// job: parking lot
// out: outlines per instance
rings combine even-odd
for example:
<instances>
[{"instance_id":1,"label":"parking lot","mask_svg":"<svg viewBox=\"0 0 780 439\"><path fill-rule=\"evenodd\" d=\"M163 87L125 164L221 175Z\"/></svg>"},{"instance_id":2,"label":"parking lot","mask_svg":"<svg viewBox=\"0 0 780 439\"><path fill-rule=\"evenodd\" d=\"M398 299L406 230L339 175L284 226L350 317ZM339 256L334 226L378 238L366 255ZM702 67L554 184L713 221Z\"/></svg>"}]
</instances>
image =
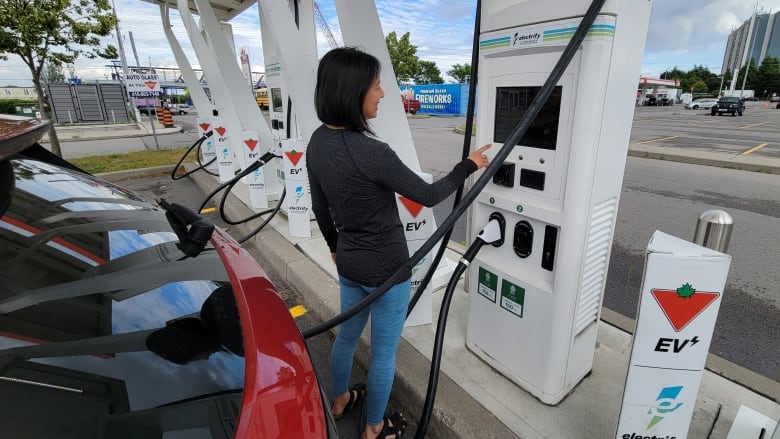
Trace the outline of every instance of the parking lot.
<instances>
[{"instance_id":1,"label":"parking lot","mask_svg":"<svg viewBox=\"0 0 780 439\"><path fill-rule=\"evenodd\" d=\"M765 102L746 102L746 109L743 116L711 116L709 110L699 110L686 109L680 104L669 107L636 107L630 143L635 144L652 144L658 146L664 146L747 155L780 158L780 110L775 109L773 103L764 109Z\"/></svg>"}]
</instances>

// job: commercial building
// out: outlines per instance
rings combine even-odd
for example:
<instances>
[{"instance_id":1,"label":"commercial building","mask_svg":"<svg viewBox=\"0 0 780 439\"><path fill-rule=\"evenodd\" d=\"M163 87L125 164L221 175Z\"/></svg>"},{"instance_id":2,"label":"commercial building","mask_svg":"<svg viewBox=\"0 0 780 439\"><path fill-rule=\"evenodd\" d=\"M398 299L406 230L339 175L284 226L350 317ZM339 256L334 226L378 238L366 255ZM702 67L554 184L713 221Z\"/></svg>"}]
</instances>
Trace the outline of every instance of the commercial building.
<instances>
[{"instance_id":1,"label":"commercial building","mask_svg":"<svg viewBox=\"0 0 780 439\"><path fill-rule=\"evenodd\" d=\"M755 14L729 35L724 56L721 72L737 71L745 65L750 58L755 58L758 67L767 56L780 57L780 15L776 13Z\"/></svg>"}]
</instances>

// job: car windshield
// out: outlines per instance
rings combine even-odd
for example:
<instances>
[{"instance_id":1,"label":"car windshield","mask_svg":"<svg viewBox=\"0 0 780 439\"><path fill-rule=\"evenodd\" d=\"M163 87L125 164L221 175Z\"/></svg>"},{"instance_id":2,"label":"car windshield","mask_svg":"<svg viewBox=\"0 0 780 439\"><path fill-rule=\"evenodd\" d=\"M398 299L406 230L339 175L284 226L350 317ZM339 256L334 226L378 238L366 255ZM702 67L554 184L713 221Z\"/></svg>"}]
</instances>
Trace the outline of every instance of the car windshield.
<instances>
[{"instance_id":1,"label":"car windshield","mask_svg":"<svg viewBox=\"0 0 780 439\"><path fill-rule=\"evenodd\" d=\"M76 422L91 419L102 410L136 411L184 400L209 398L221 394L227 406L238 407L244 385L244 359L226 352L215 353L205 361L194 362L185 369L146 350L146 335L173 320L199 313L206 298L227 280L225 269L215 252L205 252L196 258L183 258L163 210L127 191L87 175L34 160L12 158L14 182L10 205L0 218L0 356L13 355L0 378L1 407L5 411L36 389L38 407L48 398ZM48 438L44 425L34 428L35 421L18 414L28 422L14 423ZM55 402L64 388L71 402L60 405ZM2 379L24 380L10 389ZM26 436L12 426L9 435L16 437ZM63 434L56 437L68 438L77 436ZM237 411L228 416L235 420Z\"/></svg>"},{"instance_id":2,"label":"car windshield","mask_svg":"<svg viewBox=\"0 0 780 439\"><path fill-rule=\"evenodd\" d=\"M737 103L741 100L737 97L723 97L725 98L721 98L719 102L728 103Z\"/></svg>"}]
</instances>

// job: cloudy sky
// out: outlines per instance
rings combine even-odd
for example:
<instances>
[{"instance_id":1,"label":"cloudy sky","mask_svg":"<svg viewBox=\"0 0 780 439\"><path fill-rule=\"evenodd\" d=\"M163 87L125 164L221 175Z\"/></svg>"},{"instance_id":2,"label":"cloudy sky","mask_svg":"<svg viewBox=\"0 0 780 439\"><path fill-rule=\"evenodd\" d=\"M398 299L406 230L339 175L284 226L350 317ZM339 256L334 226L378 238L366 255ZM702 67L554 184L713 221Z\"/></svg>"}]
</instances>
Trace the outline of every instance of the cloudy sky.
<instances>
[{"instance_id":1,"label":"cloudy sky","mask_svg":"<svg viewBox=\"0 0 780 439\"><path fill-rule=\"evenodd\" d=\"M750 17L754 9L767 12L780 11L780 0L654 0L643 61L642 75L656 77L662 72L676 66L684 71L696 65L704 66L719 74L728 34ZM436 62L446 81L452 80L444 74L455 64L470 63L475 0L376 0L384 33L395 31L399 36L409 31L412 44L416 45L420 59ZM136 65L131 43L130 32L136 49L139 64L160 67L177 67L162 31L158 6L138 0L115 0L129 65ZM257 6L253 6L231 21L236 48L248 47L253 71L263 71L263 64ZM28 68L13 54L8 61L0 61L0 85L30 85ZM85 79L104 79L111 74L105 60L85 60L77 60L74 66L76 76ZM193 66L198 67L197 60L187 41L185 30L177 13L173 10L171 17L174 31ZM318 3L338 43L342 44L341 35L332 0L319 0ZM322 34L318 33L320 55L330 48ZM106 43L117 45L116 36L105 39Z\"/></svg>"}]
</instances>

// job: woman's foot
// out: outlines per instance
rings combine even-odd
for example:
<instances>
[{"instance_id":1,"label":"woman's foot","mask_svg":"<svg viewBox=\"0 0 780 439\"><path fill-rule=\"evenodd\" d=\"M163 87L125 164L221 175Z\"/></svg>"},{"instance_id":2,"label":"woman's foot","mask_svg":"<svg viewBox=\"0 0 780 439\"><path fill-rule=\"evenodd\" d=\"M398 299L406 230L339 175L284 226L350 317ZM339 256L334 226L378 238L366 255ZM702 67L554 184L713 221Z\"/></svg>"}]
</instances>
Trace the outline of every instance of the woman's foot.
<instances>
[{"instance_id":1,"label":"woman's foot","mask_svg":"<svg viewBox=\"0 0 780 439\"><path fill-rule=\"evenodd\" d=\"M379 424L367 424L361 439L397 439L401 438L408 424L401 413L395 413L388 417L384 417L383 422Z\"/></svg>"},{"instance_id":2,"label":"woman's foot","mask_svg":"<svg viewBox=\"0 0 780 439\"><path fill-rule=\"evenodd\" d=\"M351 410L358 405L362 403L366 393L366 389L365 384L359 383L349 388L348 391L335 397L331 410L334 419L336 420L340 419Z\"/></svg>"}]
</instances>

